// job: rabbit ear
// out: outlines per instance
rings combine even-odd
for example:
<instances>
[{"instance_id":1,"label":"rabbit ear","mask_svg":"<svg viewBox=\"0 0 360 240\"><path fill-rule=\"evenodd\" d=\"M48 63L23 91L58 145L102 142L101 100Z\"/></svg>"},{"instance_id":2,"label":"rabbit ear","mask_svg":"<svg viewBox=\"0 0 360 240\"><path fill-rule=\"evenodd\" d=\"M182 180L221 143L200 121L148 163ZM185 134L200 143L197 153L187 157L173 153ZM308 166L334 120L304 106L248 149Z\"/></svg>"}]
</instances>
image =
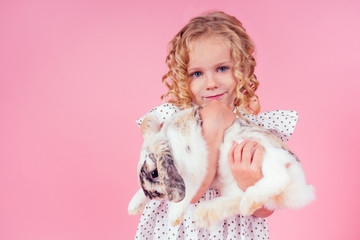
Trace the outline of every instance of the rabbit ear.
<instances>
[{"instance_id":1,"label":"rabbit ear","mask_svg":"<svg viewBox=\"0 0 360 240\"><path fill-rule=\"evenodd\" d=\"M147 115L149 116L145 117L140 126L141 132L143 136L144 139L148 138L148 137L157 132L160 130L160 123L157 117L153 115Z\"/></svg>"},{"instance_id":2,"label":"rabbit ear","mask_svg":"<svg viewBox=\"0 0 360 240\"><path fill-rule=\"evenodd\" d=\"M174 202L178 202L184 199L185 195L185 184L182 178L176 168L172 157L170 154L164 154L158 161L158 167L159 175L165 187L165 192L166 190L168 200Z\"/></svg>"},{"instance_id":3,"label":"rabbit ear","mask_svg":"<svg viewBox=\"0 0 360 240\"><path fill-rule=\"evenodd\" d=\"M198 125L202 126L202 122L200 114L200 109L201 111L200 107L194 107L193 110L193 114L196 121Z\"/></svg>"}]
</instances>

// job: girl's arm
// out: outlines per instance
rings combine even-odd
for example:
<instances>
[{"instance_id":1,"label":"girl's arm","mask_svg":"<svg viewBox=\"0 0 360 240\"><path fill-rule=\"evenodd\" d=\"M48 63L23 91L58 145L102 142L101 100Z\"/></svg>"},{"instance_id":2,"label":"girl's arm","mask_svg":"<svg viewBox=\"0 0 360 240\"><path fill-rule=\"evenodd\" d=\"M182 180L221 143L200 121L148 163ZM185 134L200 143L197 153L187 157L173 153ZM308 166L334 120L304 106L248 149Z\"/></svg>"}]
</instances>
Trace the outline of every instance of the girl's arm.
<instances>
[{"instance_id":1,"label":"girl's arm","mask_svg":"<svg viewBox=\"0 0 360 240\"><path fill-rule=\"evenodd\" d=\"M229 165L233 175L239 187L244 191L249 187L252 186L263 177L261 168L262 164L264 148L253 141L245 141L239 144L234 143L228 154ZM263 208L256 210L253 214L254 216L264 218L270 216L274 211Z\"/></svg>"},{"instance_id":2,"label":"girl's arm","mask_svg":"<svg viewBox=\"0 0 360 240\"><path fill-rule=\"evenodd\" d=\"M218 101L213 101L206 105L200 112L201 117L203 122L202 129L203 136L207 142L209 151L208 156L208 166L207 175L197 193L192 200L192 203L197 202L207 190L211 184L215 176L217 169L217 164L219 157L219 148L223 140L223 135L225 130L232 125L236 117L236 116L228 106ZM233 157L230 164L230 156L229 161L232 173L239 186L244 190L248 187L253 185L262 178L261 166L263 157L263 146L257 148L253 151L257 144L256 142L251 142L247 141L238 145L234 145L230 152ZM263 208L256 210L253 215L264 218L270 216L273 212L263 207ZM254 107L258 113L259 103L255 101L254 106L248 106L252 111ZM237 154L234 154L235 148ZM248 163L254 162L254 165ZM242 162L247 164L239 164Z\"/></svg>"},{"instance_id":3,"label":"girl's arm","mask_svg":"<svg viewBox=\"0 0 360 240\"><path fill-rule=\"evenodd\" d=\"M236 116L229 107L225 104L218 101L213 101L208 104L200 111L200 115L202 120L202 133L204 138L207 143L208 147L208 165L207 174L200 188L197 193L193 198L191 203L197 202L203 195L207 190L211 184L215 176L217 169L217 164L219 157L219 148L223 140L224 130L231 126L234 121Z\"/></svg>"}]
</instances>

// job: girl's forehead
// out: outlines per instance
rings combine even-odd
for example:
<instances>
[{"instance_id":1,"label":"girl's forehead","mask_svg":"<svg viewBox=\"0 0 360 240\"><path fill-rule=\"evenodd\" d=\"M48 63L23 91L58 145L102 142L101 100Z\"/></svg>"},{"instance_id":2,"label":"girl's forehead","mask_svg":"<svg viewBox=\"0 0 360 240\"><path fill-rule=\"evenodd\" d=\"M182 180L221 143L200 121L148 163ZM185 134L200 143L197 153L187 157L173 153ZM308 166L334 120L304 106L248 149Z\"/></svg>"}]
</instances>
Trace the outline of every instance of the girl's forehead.
<instances>
[{"instance_id":1,"label":"girl's forehead","mask_svg":"<svg viewBox=\"0 0 360 240\"><path fill-rule=\"evenodd\" d=\"M204 35L203 35L191 40L189 45L189 49L190 51L202 45L209 43L209 42L219 44L225 44L229 46L227 40L221 36L216 34L206 34Z\"/></svg>"},{"instance_id":2,"label":"girl's forehead","mask_svg":"<svg viewBox=\"0 0 360 240\"><path fill-rule=\"evenodd\" d=\"M216 36L212 36L207 38L201 38L195 41L191 42L190 47L188 68L207 66L211 67L219 63L232 61L231 60L230 48L227 43L223 38Z\"/></svg>"}]
</instances>

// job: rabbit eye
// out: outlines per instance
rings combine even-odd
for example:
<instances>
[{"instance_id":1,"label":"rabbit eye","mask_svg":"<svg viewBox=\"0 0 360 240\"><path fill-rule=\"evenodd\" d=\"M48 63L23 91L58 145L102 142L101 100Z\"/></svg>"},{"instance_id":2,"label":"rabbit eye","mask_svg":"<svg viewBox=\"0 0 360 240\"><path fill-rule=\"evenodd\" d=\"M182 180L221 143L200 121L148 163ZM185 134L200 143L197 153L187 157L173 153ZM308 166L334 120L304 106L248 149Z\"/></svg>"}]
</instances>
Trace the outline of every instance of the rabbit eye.
<instances>
[{"instance_id":1,"label":"rabbit eye","mask_svg":"<svg viewBox=\"0 0 360 240\"><path fill-rule=\"evenodd\" d=\"M150 173L150 177L153 179L154 179L158 178L158 172L156 168L155 170Z\"/></svg>"}]
</instances>

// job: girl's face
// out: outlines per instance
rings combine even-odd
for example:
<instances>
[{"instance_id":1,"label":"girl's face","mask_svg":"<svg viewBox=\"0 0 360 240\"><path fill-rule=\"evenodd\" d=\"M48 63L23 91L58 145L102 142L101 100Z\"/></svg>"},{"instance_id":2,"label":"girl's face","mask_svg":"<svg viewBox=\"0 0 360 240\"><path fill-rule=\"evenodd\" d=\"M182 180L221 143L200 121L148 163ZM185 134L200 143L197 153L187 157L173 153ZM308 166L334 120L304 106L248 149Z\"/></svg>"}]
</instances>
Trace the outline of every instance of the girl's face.
<instances>
[{"instance_id":1,"label":"girl's face","mask_svg":"<svg viewBox=\"0 0 360 240\"><path fill-rule=\"evenodd\" d=\"M189 87L192 99L199 106L203 107L212 100L217 100L226 104L231 108L234 108L234 101L236 97L235 90L238 83L233 74L233 68L234 64L230 54L230 48L222 38L217 36L213 36L209 37L204 37L191 42L190 47L188 68L189 82Z\"/></svg>"}]
</instances>

